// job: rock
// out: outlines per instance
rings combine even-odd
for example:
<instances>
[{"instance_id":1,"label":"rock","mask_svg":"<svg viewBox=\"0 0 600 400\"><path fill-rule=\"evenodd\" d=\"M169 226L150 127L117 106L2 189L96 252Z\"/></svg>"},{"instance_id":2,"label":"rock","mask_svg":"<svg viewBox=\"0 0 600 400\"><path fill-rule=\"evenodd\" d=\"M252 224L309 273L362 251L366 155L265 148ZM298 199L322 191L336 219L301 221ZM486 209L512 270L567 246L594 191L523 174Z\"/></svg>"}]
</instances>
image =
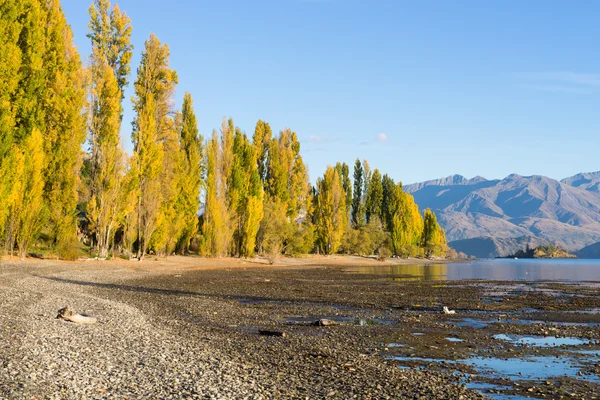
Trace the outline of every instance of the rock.
<instances>
[{"instance_id":1,"label":"rock","mask_svg":"<svg viewBox=\"0 0 600 400\"><path fill-rule=\"evenodd\" d=\"M328 319L320 319L311 323L311 326L329 326L336 325L336 322Z\"/></svg>"}]
</instances>

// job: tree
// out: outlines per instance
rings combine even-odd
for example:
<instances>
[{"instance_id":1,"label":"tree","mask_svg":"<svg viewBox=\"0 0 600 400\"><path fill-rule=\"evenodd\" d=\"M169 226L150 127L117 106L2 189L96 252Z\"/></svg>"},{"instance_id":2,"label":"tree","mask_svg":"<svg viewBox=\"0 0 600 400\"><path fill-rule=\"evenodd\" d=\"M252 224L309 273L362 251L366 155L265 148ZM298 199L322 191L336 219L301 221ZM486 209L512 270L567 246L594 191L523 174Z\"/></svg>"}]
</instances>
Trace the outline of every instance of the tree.
<instances>
[{"instance_id":1,"label":"tree","mask_svg":"<svg viewBox=\"0 0 600 400\"><path fill-rule=\"evenodd\" d=\"M266 163L268 154L269 144L271 140L272 136L272 132L271 128L269 124L259 119L256 124L255 131L253 137L253 143L256 149L257 153L257 160L258 170L261 180L264 181L266 177Z\"/></svg>"},{"instance_id":2,"label":"tree","mask_svg":"<svg viewBox=\"0 0 600 400\"><path fill-rule=\"evenodd\" d=\"M371 177L368 189L365 207L366 213L366 219L368 223L373 216L377 216L381 218L382 211L383 193L382 178L380 173L378 169L375 169Z\"/></svg>"},{"instance_id":3,"label":"tree","mask_svg":"<svg viewBox=\"0 0 600 400\"><path fill-rule=\"evenodd\" d=\"M202 254L213 256L224 256L228 248L231 236L230 218L224 191L224 183L220 175L220 158L219 154L220 150L218 136L214 130L212 136L207 146L206 179L206 186L205 203L202 227L203 242L202 249Z\"/></svg>"},{"instance_id":4,"label":"tree","mask_svg":"<svg viewBox=\"0 0 600 400\"><path fill-rule=\"evenodd\" d=\"M350 218L350 214L352 202L352 184L349 175L349 168L347 164L338 162L335 167L342 182L342 186L345 194L346 199L346 206L348 218Z\"/></svg>"},{"instance_id":5,"label":"tree","mask_svg":"<svg viewBox=\"0 0 600 400\"><path fill-rule=\"evenodd\" d=\"M90 136L95 157L92 161L93 165L93 173L90 180L91 196L88 207L88 218L92 230L95 234L99 256L105 258L113 241L113 236L117 228L119 213L122 200L122 188L124 169L124 153L120 146L121 104L121 95L113 71L103 54L99 53L99 49L94 49L94 56L92 66L91 111Z\"/></svg>"},{"instance_id":6,"label":"tree","mask_svg":"<svg viewBox=\"0 0 600 400\"><path fill-rule=\"evenodd\" d=\"M95 0L88 11L91 18L89 25L90 33L86 36L91 39L93 48L98 49L99 53L104 55L108 64L113 71L122 99L124 95L124 90L128 83L130 72L130 64L133 47L130 42L132 28L130 19L126 14L121 12L117 4L110 10L111 4L109 0Z\"/></svg>"},{"instance_id":7,"label":"tree","mask_svg":"<svg viewBox=\"0 0 600 400\"><path fill-rule=\"evenodd\" d=\"M416 204L415 204L413 196L404 192L401 184L396 184L390 206L390 211L392 216L390 236L393 249L395 254L406 256L410 255L413 256L417 254L418 248L423 230L423 220Z\"/></svg>"},{"instance_id":8,"label":"tree","mask_svg":"<svg viewBox=\"0 0 600 400\"><path fill-rule=\"evenodd\" d=\"M182 171L180 181L180 190L179 203L184 217L182 234L179 247L184 251L188 249L191 238L195 235L198 230L198 220L197 215L199 208L199 195L204 171L202 170L203 138L199 133L198 129L196 116L194 112L192 96L186 92L184 96L184 102L182 108L182 121L179 140L183 151L182 164Z\"/></svg>"},{"instance_id":9,"label":"tree","mask_svg":"<svg viewBox=\"0 0 600 400\"><path fill-rule=\"evenodd\" d=\"M172 98L178 78L176 72L169 68L169 49L167 45L163 45L155 35L151 34L146 42L140 65L137 72L137 78L134 84L135 94L133 102L136 115L133 125L132 139L134 144L134 156L131 161L138 163L134 169L139 174L138 209L138 258L142 259L150 244L157 251L168 253L175 243L180 219L174 218L173 209L180 154L176 124L172 116Z\"/></svg>"},{"instance_id":10,"label":"tree","mask_svg":"<svg viewBox=\"0 0 600 400\"><path fill-rule=\"evenodd\" d=\"M353 179L354 177L353 188L354 188L352 201L351 220L354 227L359 227L364 225L365 221L365 208L363 200L364 173L361 161L358 159L355 161Z\"/></svg>"},{"instance_id":11,"label":"tree","mask_svg":"<svg viewBox=\"0 0 600 400\"><path fill-rule=\"evenodd\" d=\"M381 216L381 221L387 231L391 230L392 221L392 217L391 202L394 196L395 187L396 185L393 179L389 175L385 174L382 179L382 195L383 193Z\"/></svg>"},{"instance_id":12,"label":"tree","mask_svg":"<svg viewBox=\"0 0 600 400\"><path fill-rule=\"evenodd\" d=\"M256 244L256 239L263 213L263 190L257 164L256 151L255 147L240 130L236 129L233 140L233 165L229 183L231 203L230 208L235 216L235 231L234 235L235 247L235 255L246 257L253 255Z\"/></svg>"},{"instance_id":13,"label":"tree","mask_svg":"<svg viewBox=\"0 0 600 400\"><path fill-rule=\"evenodd\" d=\"M435 214L429 208L424 211L423 221L424 220L423 230L421 244L425 251L426 256L429 257L433 255L443 254L446 250L446 243L445 232L439 225Z\"/></svg>"},{"instance_id":14,"label":"tree","mask_svg":"<svg viewBox=\"0 0 600 400\"><path fill-rule=\"evenodd\" d=\"M44 52L45 86L43 101L45 120L44 140L45 156L44 176L45 180L44 198L49 214L49 234L61 257L73 257L72 248L77 239L77 219L76 210L78 199L77 189L82 159L81 148L86 136L85 103L86 87L85 76L79 55L73 45L73 37L58 0L50 0L46 2L47 12L46 35L46 51Z\"/></svg>"},{"instance_id":15,"label":"tree","mask_svg":"<svg viewBox=\"0 0 600 400\"><path fill-rule=\"evenodd\" d=\"M332 254L338 251L347 223L346 206L345 201L346 197L342 185L341 179L336 170L330 166L326 170L323 178L317 180L317 205L315 211L316 228L318 244L320 251L326 254Z\"/></svg>"},{"instance_id":16,"label":"tree","mask_svg":"<svg viewBox=\"0 0 600 400\"><path fill-rule=\"evenodd\" d=\"M43 191L44 185L43 172L44 162L43 141L41 132L37 129L34 129L31 135L25 139L24 150L21 156L22 164L21 186L22 190L18 198L15 202L15 211L17 223L16 236L16 241L19 252L19 256L24 259L31 244L39 233L44 220Z\"/></svg>"}]
</instances>

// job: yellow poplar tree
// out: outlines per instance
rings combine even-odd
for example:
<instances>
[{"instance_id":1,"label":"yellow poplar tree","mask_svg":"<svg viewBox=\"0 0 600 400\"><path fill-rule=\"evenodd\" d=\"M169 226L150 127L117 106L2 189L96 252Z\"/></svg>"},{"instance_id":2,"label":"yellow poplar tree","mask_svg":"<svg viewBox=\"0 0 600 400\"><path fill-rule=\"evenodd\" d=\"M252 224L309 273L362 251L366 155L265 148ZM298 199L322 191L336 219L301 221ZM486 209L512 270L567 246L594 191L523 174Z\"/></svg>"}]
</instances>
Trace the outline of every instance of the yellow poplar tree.
<instances>
[{"instance_id":1,"label":"yellow poplar tree","mask_svg":"<svg viewBox=\"0 0 600 400\"><path fill-rule=\"evenodd\" d=\"M22 158L23 166L23 173L21 178L22 184L22 189L20 196L17 200L18 205L18 223L16 235L16 240L19 251L19 256L24 259L30 246L40 231L44 220L43 215L43 195L44 181L43 176L44 160L43 141L41 132L37 129L34 129L31 135L25 140Z\"/></svg>"},{"instance_id":2,"label":"yellow poplar tree","mask_svg":"<svg viewBox=\"0 0 600 400\"><path fill-rule=\"evenodd\" d=\"M343 188L341 179L337 171L329 165L323 178L317 180L317 194L315 214L315 221L319 250L325 254L331 254L336 253L341 243L348 221L346 211L346 194Z\"/></svg>"},{"instance_id":3,"label":"yellow poplar tree","mask_svg":"<svg viewBox=\"0 0 600 400\"><path fill-rule=\"evenodd\" d=\"M94 48L94 58L92 67L93 83L91 91L91 107L90 136L93 140L94 151L96 158L92 161L94 170L91 179L91 197L88 207L88 217L91 229L95 231L99 257L107 257L109 249L113 241L113 237L119 222L119 213L122 200L122 189L124 169L124 153L120 145L121 105L121 93L112 69L103 54Z\"/></svg>"},{"instance_id":4,"label":"yellow poplar tree","mask_svg":"<svg viewBox=\"0 0 600 400\"><path fill-rule=\"evenodd\" d=\"M78 198L77 190L82 159L81 146L86 138L86 124L84 111L86 100L86 89L85 74L82 68L80 57L73 45L73 35L66 21L58 0L50 0L46 3L47 9L46 40L47 44L44 59L46 79L43 101L45 112L44 146L46 154L44 198L49 212L49 234L57 249L60 257L74 257L71 250L77 239L77 219L76 210Z\"/></svg>"},{"instance_id":5,"label":"yellow poplar tree","mask_svg":"<svg viewBox=\"0 0 600 400\"><path fill-rule=\"evenodd\" d=\"M218 257L226 255L231 239L231 229L230 218L225 195L225 182L221 175L222 168L220 165L222 160L217 132L213 131L212 136L207 145L206 168L206 183L205 204L204 208L202 230L203 240L202 253L209 256Z\"/></svg>"}]
</instances>

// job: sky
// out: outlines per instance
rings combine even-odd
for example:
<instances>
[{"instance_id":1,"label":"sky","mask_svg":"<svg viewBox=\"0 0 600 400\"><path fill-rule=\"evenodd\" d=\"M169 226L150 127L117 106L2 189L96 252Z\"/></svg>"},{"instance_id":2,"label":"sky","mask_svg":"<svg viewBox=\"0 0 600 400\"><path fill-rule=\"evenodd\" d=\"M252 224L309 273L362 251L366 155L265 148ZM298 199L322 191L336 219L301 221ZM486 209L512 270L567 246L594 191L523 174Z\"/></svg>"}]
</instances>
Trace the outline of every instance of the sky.
<instances>
[{"instance_id":1,"label":"sky","mask_svg":"<svg viewBox=\"0 0 600 400\"><path fill-rule=\"evenodd\" d=\"M192 93L200 131L206 137L229 116L251 138L257 119L267 120L275 133L288 127L297 133L312 182L338 160L352 166L357 157L406 184L458 174L468 177L479 175L493 180L510 174L543 175L559 179L579 173L599 170L600 118L600 1L493 0L452 1L352 0L123 0L115 3L132 18L134 54L132 61L133 83L145 41L152 32L171 48L171 66L179 75L175 102L180 109L185 91ZM75 35L75 43L86 63L89 58L88 9L92 0L62 0L63 9ZM131 152L130 132L133 115L129 99L133 94L131 87L126 92L125 113L121 136L126 151Z\"/></svg>"}]
</instances>

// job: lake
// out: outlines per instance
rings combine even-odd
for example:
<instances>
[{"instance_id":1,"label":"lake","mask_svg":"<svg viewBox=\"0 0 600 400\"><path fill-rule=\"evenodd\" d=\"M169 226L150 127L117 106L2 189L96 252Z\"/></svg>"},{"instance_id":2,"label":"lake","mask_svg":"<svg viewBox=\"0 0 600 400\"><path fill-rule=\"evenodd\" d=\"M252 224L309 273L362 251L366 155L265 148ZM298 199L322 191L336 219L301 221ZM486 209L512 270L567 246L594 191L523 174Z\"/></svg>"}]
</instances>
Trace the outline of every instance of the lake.
<instances>
[{"instance_id":1,"label":"lake","mask_svg":"<svg viewBox=\"0 0 600 400\"><path fill-rule=\"evenodd\" d=\"M431 265L386 265L367 267L349 267L344 270L350 273L391 275L400 280L468 280L472 279L493 280L517 280L538 281L542 280L561 281L600 281L600 259L492 259L467 262Z\"/></svg>"}]
</instances>

